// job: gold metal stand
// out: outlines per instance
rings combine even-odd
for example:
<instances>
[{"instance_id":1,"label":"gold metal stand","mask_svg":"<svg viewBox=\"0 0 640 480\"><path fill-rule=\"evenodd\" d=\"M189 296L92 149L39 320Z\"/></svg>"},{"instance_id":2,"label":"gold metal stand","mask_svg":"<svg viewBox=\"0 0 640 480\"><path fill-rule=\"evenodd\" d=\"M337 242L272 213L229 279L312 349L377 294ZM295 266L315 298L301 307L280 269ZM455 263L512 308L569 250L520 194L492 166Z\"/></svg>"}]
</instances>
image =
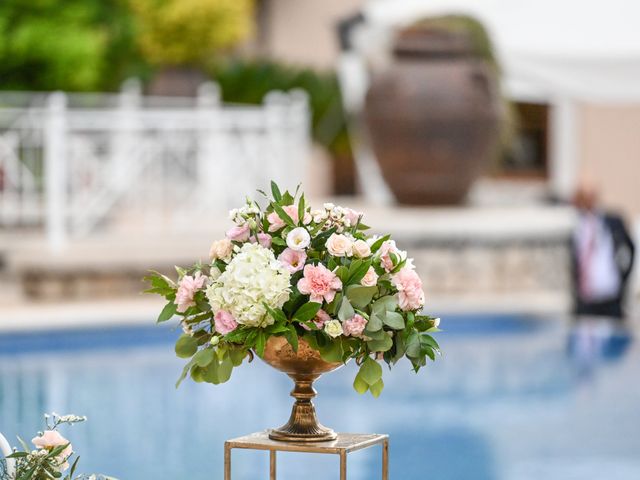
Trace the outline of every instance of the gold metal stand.
<instances>
[{"instance_id":1,"label":"gold metal stand","mask_svg":"<svg viewBox=\"0 0 640 480\"><path fill-rule=\"evenodd\" d=\"M388 467L389 461L388 456L389 436L384 434L360 434L338 433L336 439L332 441L314 442L303 443L299 442L293 442L275 441L269 438L269 432L257 432L249 435L226 441L224 455L224 480L231 480L231 449L265 450L270 452L270 480L276 480L276 451L310 453L331 454L340 455L340 480L347 480L347 455L352 452L378 445L382 445L382 480L388 480Z\"/></svg>"}]
</instances>

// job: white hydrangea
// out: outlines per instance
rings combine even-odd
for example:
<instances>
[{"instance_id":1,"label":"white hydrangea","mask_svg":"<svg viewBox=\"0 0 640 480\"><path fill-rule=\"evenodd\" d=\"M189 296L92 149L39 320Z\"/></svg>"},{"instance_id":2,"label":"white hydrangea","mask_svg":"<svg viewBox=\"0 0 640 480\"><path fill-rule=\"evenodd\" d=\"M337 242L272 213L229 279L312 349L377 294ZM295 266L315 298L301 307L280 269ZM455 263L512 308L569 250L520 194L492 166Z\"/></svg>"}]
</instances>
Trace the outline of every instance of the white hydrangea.
<instances>
[{"instance_id":1,"label":"white hydrangea","mask_svg":"<svg viewBox=\"0 0 640 480\"><path fill-rule=\"evenodd\" d=\"M232 314L237 322L243 325L263 327L272 324L275 320L266 312L265 303L272 308L280 308L288 300L290 293L290 273L280 262L275 259L273 252L257 243L246 243L238 251L225 270L207 289L206 294L214 312L225 310Z\"/></svg>"}]
</instances>

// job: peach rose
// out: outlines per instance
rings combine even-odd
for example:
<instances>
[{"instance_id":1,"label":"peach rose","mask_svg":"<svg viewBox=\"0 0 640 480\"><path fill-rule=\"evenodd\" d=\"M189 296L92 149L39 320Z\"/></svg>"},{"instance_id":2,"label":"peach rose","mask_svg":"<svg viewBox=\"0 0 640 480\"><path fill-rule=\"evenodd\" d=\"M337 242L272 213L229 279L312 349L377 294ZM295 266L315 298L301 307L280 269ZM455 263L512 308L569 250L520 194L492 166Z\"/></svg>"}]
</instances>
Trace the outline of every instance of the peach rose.
<instances>
[{"instance_id":1,"label":"peach rose","mask_svg":"<svg viewBox=\"0 0 640 480\"><path fill-rule=\"evenodd\" d=\"M346 236L341 234L337 234L333 233L329 238L326 243L326 247L329 253L334 256L338 257L351 256L353 242Z\"/></svg>"},{"instance_id":2,"label":"peach rose","mask_svg":"<svg viewBox=\"0 0 640 480\"><path fill-rule=\"evenodd\" d=\"M353 255L358 258L365 258L371 256L371 250L369 245L366 241L362 240L356 240L352 246Z\"/></svg>"},{"instance_id":3,"label":"peach rose","mask_svg":"<svg viewBox=\"0 0 640 480\"><path fill-rule=\"evenodd\" d=\"M378 276L373 267L369 267L368 271L366 273L360 282L362 286L371 287L376 285L378 280Z\"/></svg>"},{"instance_id":4,"label":"peach rose","mask_svg":"<svg viewBox=\"0 0 640 480\"><path fill-rule=\"evenodd\" d=\"M210 248L209 256L212 262L218 259L228 262L230 261L233 249L233 245L230 239L225 238L213 242Z\"/></svg>"}]
</instances>

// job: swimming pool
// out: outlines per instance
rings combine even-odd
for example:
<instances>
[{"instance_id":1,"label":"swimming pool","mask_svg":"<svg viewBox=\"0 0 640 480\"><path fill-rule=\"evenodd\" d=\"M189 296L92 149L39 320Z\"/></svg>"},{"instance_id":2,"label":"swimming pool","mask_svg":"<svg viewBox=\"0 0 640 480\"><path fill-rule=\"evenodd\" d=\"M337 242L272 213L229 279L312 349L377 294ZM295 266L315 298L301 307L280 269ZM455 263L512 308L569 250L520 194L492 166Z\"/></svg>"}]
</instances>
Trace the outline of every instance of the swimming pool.
<instances>
[{"instance_id":1,"label":"swimming pool","mask_svg":"<svg viewBox=\"0 0 640 480\"><path fill-rule=\"evenodd\" d=\"M585 325L574 331L558 321L521 316L446 316L445 332L438 336L446 356L415 376L406 364L385 375L386 389L378 400L356 394L351 387L355 365L350 365L321 379L317 385L320 395L316 403L321 421L338 430L391 434L391 477L395 480L427 479L432 480L540 480L602 479L633 480L640 478L640 350L626 334L602 325ZM151 326L145 327L30 334L0 334L0 428L12 441L17 434L27 437L41 428L41 412L86 414L90 421L67 432L82 457L82 471L108 473L125 480L206 480L222 478L222 444L225 439L284 423L290 411L290 380L258 361L235 371L230 383L217 387L186 382L176 391L173 386L183 364L171 351L176 332ZM305 465L305 480L333 479L337 468L337 458L281 454L279 478L299 480L299 468ZM267 478L268 460L265 453L234 451L234 480ZM350 480L379 479L379 452L365 451L350 455Z\"/></svg>"}]
</instances>

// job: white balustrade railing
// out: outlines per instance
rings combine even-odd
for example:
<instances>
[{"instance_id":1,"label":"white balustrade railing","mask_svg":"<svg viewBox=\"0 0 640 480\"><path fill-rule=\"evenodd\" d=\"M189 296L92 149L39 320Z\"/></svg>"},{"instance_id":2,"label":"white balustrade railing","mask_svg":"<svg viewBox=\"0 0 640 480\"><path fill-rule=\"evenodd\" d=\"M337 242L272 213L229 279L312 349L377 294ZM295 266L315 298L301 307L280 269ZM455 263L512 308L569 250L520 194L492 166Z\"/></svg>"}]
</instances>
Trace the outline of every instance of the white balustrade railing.
<instances>
[{"instance_id":1,"label":"white balustrade railing","mask_svg":"<svg viewBox=\"0 0 640 480\"><path fill-rule=\"evenodd\" d=\"M34 226L45 228L51 247L62 247L69 238L85 235L124 216L141 223L175 229L191 224L202 213L225 209L242 201L245 193L267 186L271 179L293 187L304 177L310 142L310 118L306 92L270 92L260 106L221 105L217 84L203 84L196 100L142 96L137 82L128 82L120 94L110 95L53 93L47 96L23 94L11 97L0 93L0 228Z\"/></svg>"}]
</instances>

